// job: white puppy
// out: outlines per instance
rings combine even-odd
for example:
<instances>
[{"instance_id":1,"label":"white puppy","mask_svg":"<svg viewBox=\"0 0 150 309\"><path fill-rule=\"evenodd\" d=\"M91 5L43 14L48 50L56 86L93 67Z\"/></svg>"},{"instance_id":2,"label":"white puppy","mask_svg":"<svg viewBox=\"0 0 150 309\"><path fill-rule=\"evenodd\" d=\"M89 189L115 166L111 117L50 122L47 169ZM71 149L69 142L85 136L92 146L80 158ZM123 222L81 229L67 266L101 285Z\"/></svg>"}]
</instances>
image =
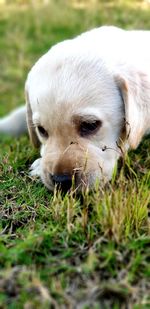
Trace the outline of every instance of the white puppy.
<instances>
[{"instance_id":1,"label":"white puppy","mask_svg":"<svg viewBox=\"0 0 150 309\"><path fill-rule=\"evenodd\" d=\"M136 149L144 135L150 131L150 31L127 31L111 26L106 26L89 31L71 40L65 41L54 46L34 65L29 74L26 83L27 121L30 137L34 146L41 146L41 157L32 164L31 175L39 175L44 183L51 191L56 183L64 190L70 189L73 178L75 186L80 188L87 185L93 186L97 178L102 181L110 180L117 160L121 154L120 147ZM26 109L22 108L0 121L0 131L14 131L14 135L19 135L25 128L24 118L19 117L24 114ZM18 121L18 127L14 126Z\"/></svg>"}]
</instances>

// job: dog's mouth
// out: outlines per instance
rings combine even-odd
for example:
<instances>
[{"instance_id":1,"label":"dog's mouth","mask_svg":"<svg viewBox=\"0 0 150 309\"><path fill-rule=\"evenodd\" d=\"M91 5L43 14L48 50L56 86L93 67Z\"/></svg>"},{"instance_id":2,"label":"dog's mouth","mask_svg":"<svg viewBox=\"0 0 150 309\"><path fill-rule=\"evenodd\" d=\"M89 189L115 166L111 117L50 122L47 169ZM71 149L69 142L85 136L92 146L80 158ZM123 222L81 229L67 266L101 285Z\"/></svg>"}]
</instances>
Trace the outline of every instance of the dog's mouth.
<instances>
[{"instance_id":1,"label":"dog's mouth","mask_svg":"<svg viewBox=\"0 0 150 309\"><path fill-rule=\"evenodd\" d=\"M64 193L69 192L71 191L76 192L80 191L84 186L84 188L89 185L88 184L87 177L80 172L78 171L77 171L72 174L73 175L69 174L65 173L66 174L55 174L50 176L51 180L52 184L53 182L53 187L58 187L56 188L60 190Z\"/></svg>"},{"instance_id":2,"label":"dog's mouth","mask_svg":"<svg viewBox=\"0 0 150 309\"><path fill-rule=\"evenodd\" d=\"M45 185L50 191L54 191L55 188L63 193L71 192L78 192L85 189L85 188L89 186L89 183L87 175L82 173L78 171L76 171L71 174L67 173L60 174L43 174L42 176L42 180Z\"/></svg>"},{"instance_id":3,"label":"dog's mouth","mask_svg":"<svg viewBox=\"0 0 150 309\"><path fill-rule=\"evenodd\" d=\"M69 191L73 191L77 192L81 191L85 191L87 188L92 189L99 180L103 183L109 180L115 164L116 160L116 152L112 161L112 151L105 151L105 157L99 148L94 152L92 147L87 153L83 152L77 150L73 152L69 152L64 153L56 158L50 158L49 153L42 157L41 168L41 180L50 191L54 191L55 187L65 193Z\"/></svg>"}]
</instances>

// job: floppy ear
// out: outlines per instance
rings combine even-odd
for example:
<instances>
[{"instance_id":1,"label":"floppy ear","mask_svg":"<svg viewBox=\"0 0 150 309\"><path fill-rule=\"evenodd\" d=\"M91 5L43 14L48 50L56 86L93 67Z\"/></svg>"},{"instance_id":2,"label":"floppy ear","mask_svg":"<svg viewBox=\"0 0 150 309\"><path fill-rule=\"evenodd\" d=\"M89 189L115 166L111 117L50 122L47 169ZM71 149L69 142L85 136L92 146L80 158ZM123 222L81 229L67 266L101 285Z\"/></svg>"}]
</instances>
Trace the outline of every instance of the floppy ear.
<instances>
[{"instance_id":1,"label":"floppy ear","mask_svg":"<svg viewBox=\"0 0 150 309\"><path fill-rule=\"evenodd\" d=\"M26 101L27 107L27 116L26 114L27 119L27 123L30 139L34 147L38 148L40 146L40 142L35 131L35 130L32 119L32 112L30 103L29 98L29 96L27 90L25 90Z\"/></svg>"},{"instance_id":2,"label":"floppy ear","mask_svg":"<svg viewBox=\"0 0 150 309\"><path fill-rule=\"evenodd\" d=\"M146 74L142 72L136 72L135 69L129 69L127 73L122 72L115 76L115 80L116 80L124 103L125 113L126 138L128 142L130 147L133 149L137 148L137 147L145 133L146 133L150 126L150 80Z\"/></svg>"}]
</instances>

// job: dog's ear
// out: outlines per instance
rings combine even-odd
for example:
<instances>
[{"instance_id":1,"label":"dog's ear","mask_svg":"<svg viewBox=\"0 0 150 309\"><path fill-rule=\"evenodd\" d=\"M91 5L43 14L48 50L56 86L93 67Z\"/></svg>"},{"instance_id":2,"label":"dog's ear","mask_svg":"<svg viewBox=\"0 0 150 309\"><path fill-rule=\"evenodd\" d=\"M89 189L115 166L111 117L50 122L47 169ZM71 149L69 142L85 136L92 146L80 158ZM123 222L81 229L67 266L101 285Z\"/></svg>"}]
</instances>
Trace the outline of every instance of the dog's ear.
<instances>
[{"instance_id":1,"label":"dog's ear","mask_svg":"<svg viewBox=\"0 0 150 309\"><path fill-rule=\"evenodd\" d=\"M40 146L40 142L35 131L35 130L32 119L32 111L29 99L28 91L26 89L25 92L26 99L27 109L27 116L26 114L27 119L27 123L30 139L34 147L38 148Z\"/></svg>"},{"instance_id":2,"label":"dog's ear","mask_svg":"<svg viewBox=\"0 0 150 309\"><path fill-rule=\"evenodd\" d=\"M126 137L130 147L133 149L137 148L142 138L148 129L150 120L148 112L150 101L150 81L145 73L141 72L136 72L136 70L130 68L129 70L125 70L125 72L115 75L115 79L119 88L122 99L123 99L125 112L125 117Z\"/></svg>"}]
</instances>

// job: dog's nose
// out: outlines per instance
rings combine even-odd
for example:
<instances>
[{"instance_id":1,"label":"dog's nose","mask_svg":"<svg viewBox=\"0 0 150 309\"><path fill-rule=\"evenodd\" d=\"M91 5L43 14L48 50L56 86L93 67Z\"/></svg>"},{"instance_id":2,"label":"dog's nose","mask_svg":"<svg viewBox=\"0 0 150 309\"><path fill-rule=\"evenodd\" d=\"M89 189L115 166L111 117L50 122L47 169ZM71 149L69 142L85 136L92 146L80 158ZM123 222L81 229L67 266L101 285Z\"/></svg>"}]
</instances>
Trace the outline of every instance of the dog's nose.
<instances>
[{"instance_id":1,"label":"dog's nose","mask_svg":"<svg viewBox=\"0 0 150 309\"><path fill-rule=\"evenodd\" d=\"M72 176L68 174L53 174L55 175L51 175L51 178L54 184L55 185L56 185L64 192L66 192L71 188L72 184Z\"/></svg>"}]
</instances>

